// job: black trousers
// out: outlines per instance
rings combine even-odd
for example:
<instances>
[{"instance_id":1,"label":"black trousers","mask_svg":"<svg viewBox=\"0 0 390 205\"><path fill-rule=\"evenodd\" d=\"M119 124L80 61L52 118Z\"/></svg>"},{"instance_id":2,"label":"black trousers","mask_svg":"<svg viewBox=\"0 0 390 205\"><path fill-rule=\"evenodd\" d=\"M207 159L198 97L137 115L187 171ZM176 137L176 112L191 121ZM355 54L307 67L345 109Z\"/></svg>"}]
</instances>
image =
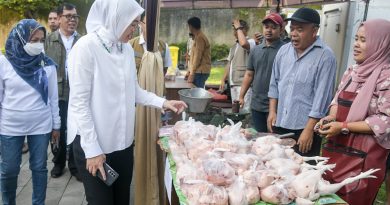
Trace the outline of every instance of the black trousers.
<instances>
[{"instance_id":1,"label":"black trousers","mask_svg":"<svg viewBox=\"0 0 390 205\"><path fill-rule=\"evenodd\" d=\"M86 199L89 205L129 205L130 201L130 187L132 178L133 168L133 154L134 146L132 145L124 150L114 152L106 155L106 163L114 169L119 175L118 179L109 187L102 181L97 177L91 175L86 168L86 163L85 154L80 144L80 136L77 136L73 143L73 150L75 158L76 165L79 172L81 176L85 191L86 195Z\"/></svg>"},{"instance_id":2,"label":"black trousers","mask_svg":"<svg viewBox=\"0 0 390 205\"><path fill-rule=\"evenodd\" d=\"M52 160L55 165L63 168L66 164L67 148L67 118L68 106L68 102L60 99L59 104L59 114L61 119L61 123L60 136L59 146L57 150L54 150L53 144L51 144L51 149L53 154L53 158ZM72 149L73 149L72 145L69 146L68 161L68 167L71 173L73 174L77 173L77 169L75 165L73 153Z\"/></svg>"},{"instance_id":3,"label":"black trousers","mask_svg":"<svg viewBox=\"0 0 390 205\"><path fill-rule=\"evenodd\" d=\"M296 152L302 156L309 156L307 157L316 156L320 156L322 138L318 135L319 134L314 133L312 147L310 151L306 153L301 153L299 150L299 146L297 145L293 147ZM277 134L282 134L293 133L296 135L293 137L298 143L298 140L303 130L292 130L279 127L273 127L273 131Z\"/></svg>"},{"instance_id":4,"label":"black trousers","mask_svg":"<svg viewBox=\"0 0 390 205\"><path fill-rule=\"evenodd\" d=\"M252 116L253 126L257 132L267 132L267 124L268 112L263 112L257 111L253 109L251 110Z\"/></svg>"}]
</instances>

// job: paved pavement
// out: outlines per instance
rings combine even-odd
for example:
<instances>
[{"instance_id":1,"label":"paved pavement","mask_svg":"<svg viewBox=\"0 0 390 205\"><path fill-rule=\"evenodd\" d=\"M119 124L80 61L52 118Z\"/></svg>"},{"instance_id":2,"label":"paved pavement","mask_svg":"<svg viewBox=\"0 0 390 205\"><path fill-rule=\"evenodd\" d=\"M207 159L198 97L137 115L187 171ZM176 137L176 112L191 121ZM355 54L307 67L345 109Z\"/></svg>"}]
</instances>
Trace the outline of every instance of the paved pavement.
<instances>
[{"instance_id":1,"label":"paved pavement","mask_svg":"<svg viewBox=\"0 0 390 205\"><path fill-rule=\"evenodd\" d=\"M49 172L46 199L46 205L87 205L84 189L82 183L77 181L74 177L72 177L68 169L65 169L64 175L59 178L50 178L50 171L54 164L51 162L52 156L51 152L48 151L49 155L48 160L48 168ZM32 197L32 183L31 172L29 168L29 161L28 163L29 154L23 154L21 168L18 180L17 194L16 205L27 205L32 204L31 195ZM131 199L135 198L133 196L134 189L132 185L131 190ZM2 198L0 193L0 204L2 204ZM134 205L134 201L131 200L130 205Z\"/></svg>"}]
</instances>

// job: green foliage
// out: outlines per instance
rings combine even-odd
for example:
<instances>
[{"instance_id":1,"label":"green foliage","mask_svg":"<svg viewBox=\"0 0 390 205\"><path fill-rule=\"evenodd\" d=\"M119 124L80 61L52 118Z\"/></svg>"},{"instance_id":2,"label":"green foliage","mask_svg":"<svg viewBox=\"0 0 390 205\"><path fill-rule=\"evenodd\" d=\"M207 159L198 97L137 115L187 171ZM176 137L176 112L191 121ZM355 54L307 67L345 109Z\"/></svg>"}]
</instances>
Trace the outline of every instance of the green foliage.
<instances>
[{"instance_id":1,"label":"green foliage","mask_svg":"<svg viewBox=\"0 0 390 205\"><path fill-rule=\"evenodd\" d=\"M182 43L177 43L169 44L169 46L175 46L179 47L179 53L184 54L187 52L187 43L185 42L180 42Z\"/></svg>"},{"instance_id":2,"label":"green foliage","mask_svg":"<svg viewBox=\"0 0 390 205\"><path fill-rule=\"evenodd\" d=\"M220 44L215 44L211 46L211 59L213 62L216 61L225 59L228 56L229 52L230 49L228 45L224 44L218 45Z\"/></svg>"},{"instance_id":3,"label":"green foliage","mask_svg":"<svg viewBox=\"0 0 390 205\"><path fill-rule=\"evenodd\" d=\"M2 10L6 9L10 9L18 14L20 18L37 18L43 15L43 14L46 16L49 10L58 6L62 1L63 0L4 0L0 1L0 7Z\"/></svg>"}]
</instances>

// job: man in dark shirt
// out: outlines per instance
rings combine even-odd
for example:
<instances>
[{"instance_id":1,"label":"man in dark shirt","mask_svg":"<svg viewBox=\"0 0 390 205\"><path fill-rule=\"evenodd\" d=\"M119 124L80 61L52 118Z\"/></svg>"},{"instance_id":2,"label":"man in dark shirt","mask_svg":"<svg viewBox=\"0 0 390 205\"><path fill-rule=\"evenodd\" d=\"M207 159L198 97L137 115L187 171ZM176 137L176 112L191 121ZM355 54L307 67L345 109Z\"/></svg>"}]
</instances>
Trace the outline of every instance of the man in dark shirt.
<instances>
[{"instance_id":1,"label":"man in dark shirt","mask_svg":"<svg viewBox=\"0 0 390 205\"><path fill-rule=\"evenodd\" d=\"M239 101L242 107L244 104L244 96L252 84L252 95L251 108L253 124L254 128L259 132L267 132L267 121L269 105L268 93L269 85L274 59L280 47L284 44L280 37L283 27L283 19L278 13L271 13L263 19L263 35L265 40L251 52L249 57L247 71L246 71L241 89Z\"/></svg>"}]
</instances>

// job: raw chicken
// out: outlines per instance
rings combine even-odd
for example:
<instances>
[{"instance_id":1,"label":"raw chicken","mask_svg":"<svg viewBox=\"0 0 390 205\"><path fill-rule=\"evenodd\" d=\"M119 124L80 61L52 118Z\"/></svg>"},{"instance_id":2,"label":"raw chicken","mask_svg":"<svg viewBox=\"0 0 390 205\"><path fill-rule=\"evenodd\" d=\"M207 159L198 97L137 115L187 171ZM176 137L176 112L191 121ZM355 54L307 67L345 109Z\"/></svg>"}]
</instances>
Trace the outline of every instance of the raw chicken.
<instances>
[{"instance_id":1,"label":"raw chicken","mask_svg":"<svg viewBox=\"0 0 390 205\"><path fill-rule=\"evenodd\" d=\"M260 157L264 156L269 153L272 149L272 145L270 144L265 144L260 141L259 140L258 138L253 144L252 147L252 152L255 154Z\"/></svg>"},{"instance_id":2,"label":"raw chicken","mask_svg":"<svg viewBox=\"0 0 390 205\"><path fill-rule=\"evenodd\" d=\"M294 161L290 159L284 158L275 158L268 161L267 161L265 165L270 169L276 170L279 175L282 176L297 175L299 172L301 167L300 164L299 164Z\"/></svg>"},{"instance_id":3,"label":"raw chicken","mask_svg":"<svg viewBox=\"0 0 390 205\"><path fill-rule=\"evenodd\" d=\"M203 139L199 137L194 137L184 141L184 146L186 147L189 159L193 161L195 161L200 158L201 158L207 154L208 152L212 151L214 144L214 142L206 139Z\"/></svg>"},{"instance_id":4,"label":"raw chicken","mask_svg":"<svg viewBox=\"0 0 390 205\"><path fill-rule=\"evenodd\" d=\"M285 147L278 144L273 144L272 146L272 150L268 153L261 157L263 161L267 161L278 158L287 158L287 156L285 152Z\"/></svg>"},{"instance_id":5,"label":"raw chicken","mask_svg":"<svg viewBox=\"0 0 390 205\"><path fill-rule=\"evenodd\" d=\"M213 157L212 157L205 159L202 164L203 169L206 175L206 178L210 183L221 186L228 185L234 182L235 178L236 178L235 171L226 161L226 160Z\"/></svg>"},{"instance_id":6,"label":"raw chicken","mask_svg":"<svg viewBox=\"0 0 390 205\"><path fill-rule=\"evenodd\" d=\"M344 186L348 184L352 183L361 179L370 178L376 178L376 176L372 175L375 172L381 170L379 169L371 169L358 175L357 176L348 178L342 181L341 183L331 184L327 181L321 178L319 181L318 188L318 190L317 190L320 195L324 195L333 194L335 193Z\"/></svg>"},{"instance_id":7,"label":"raw chicken","mask_svg":"<svg viewBox=\"0 0 390 205\"><path fill-rule=\"evenodd\" d=\"M200 195L199 200L199 204L204 205L227 205L228 203L228 196L227 192L225 188L220 186L216 186L211 184L205 184L199 188Z\"/></svg>"},{"instance_id":8,"label":"raw chicken","mask_svg":"<svg viewBox=\"0 0 390 205\"><path fill-rule=\"evenodd\" d=\"M188 161L187 153L186 149L182 146L179 146L175 141L171 140L167 143L169 144L169 148L173 158L176 163L176 164L180 164L185 162Z\"/></svg>"},{"instance_id":9,"label":"raw chicken","mask_svg":"<svg viewBox=\"0 0 390 205\"><path fill-rule=\"evenodd\" d=\"M250 154L241 154L230 152L226 152L223 154L223 158L236 170L237 174L240 174L244 172L249 169L252 164L256 161L260 161L258 157L256 155Z\"/></svg>"},{"instance_id":10,"label":"raw chicken","mask_svg":"<svg viewBox=\"0 0 390 205\"><path fill-rule=\"evenodd\" d=\"M181 185L181 189L186 196L188 201L190 205L227 205L228 203L228 195L226 189L223 187L213 185L203 180L186 180L188 181L184 181Z\"/></svg>"},{"instance_id":11,"label":"raw chicken","mask_svg":"<svg viewBox=\"0 0 390 205\"><path fill-rule=\"evenodd\" d=\"M178 184L180 184L184 181L193 180L204 180L205 178L205 174L202 170L198 170L194 164L190 161L187 161L187 162L180 164L176 164L177 169L176 180ZM198 171L193 171L196 170Z\"/></svg>"},{"instance_id":12,"label":"raw chicken","mask_svg":"<svg viewBox=\"0 0 390 205\"><path fill-rule=\"evenodd\" d=\"M251 146L251 142L246 139L244 135L240 132L242 122L240 122L227 128L226 127L221 130L217 134L214 147L217 148L222 148L230 150L232 152L246 154L250 151Z\"/></svg>"},{"instance_id":13,"label":"raw chicken","mask_svg":"<svg viewBox=\"0 0 390 205\"><path fill-rule=\"evenodd\" d=\"M279 183L281 184L277 184L271 185L261 190L261 197L262 201L275 204L288 204L292 202L295 198L295 195L294 190L291 190L286 187L289 187L284 184L286 183Z\"/></svg>"},{"instance_id":14,"label":"raw chicken","mask_svg":"<svg viewBox=\"0 0 390 205\"><path fill-rule=\"evenodd\" d=\"M275 170L261 170L256 172L259 173L258 177L259 177L257 181L258 185L259 188L261 189L265 188L269 186L275 181L281 178L280 175L277 174Z\"/></svg>"},{"instance_id":15,"label":"raw chicken","mask_svg":"<svg viewBox=\"0 0 390 205\"><path fill-rule=\"evenodd\" d=\"M233 184L232 184L227 188L229 197L229 205L248 205L248 202L247 197L245 193L245 186L246 186L241 177L237 178L236 178Z\"/></svg>"},{"instance_id":16,"label":"raw chicken","mask_svg":"<svg viewBox=\"0 0 390 205\"><path fill-rule=\"evenodd\" d=\"M336 184L331 184L322 178L325 171L331 171L336 165L326 163L329 158L319 157L303 157L296 153L290 146L286 146L281 139L271 135L257 138L254 142L247 140L245 130L241 129L241 123L234 124L231 120L231 125L222 128L203 124L190 119L187 121L179 121L173 128L173 134L169 141L169 149L176 164L177 171L175 180L180 186L190 205L244 205L253 204L261 200L269 203L280 204L288 204L295 201L297 205L311 205L321 196L335 193L342 187L357 180L376 177L371 175L378 170L370 170ZM315 161L316 165L306 164L311 160Z\"/></svg>"},{"instance_id":17,"label":"raw chicken","mask_svg":"<svg viewBox=\"0 0 390 205\"><path fill-rule=\"evenodd\" d=\"M297 175L290 185L292 189L294 189L298 197L305 199L314 200L319 199L320 195L321 194L317 193L318 183L322 178L323 173L328 170L334 168L334 165L325 165L325 162L319 164L317 168L319 169L310 169L304 170L299 174ZM308 167L312 167L309 164ZM312 166L313 168L316 166Z\"/></svg>"},{"instance_id":18,"label":"raw chicken","mask_svg":"<svg viewBox=\"0 0 390 205\"><path fill-rule=\"evenodd\" d=\"M260 199L260 192L258 186L259 172L256 171L257 161L255 161L253 166L248 170L243 173L242 178L243 182L245 183L246 189L245 194L246 192L246 198L249 204L253 204L259 201Z\"/></svg>"}]
</instances>

